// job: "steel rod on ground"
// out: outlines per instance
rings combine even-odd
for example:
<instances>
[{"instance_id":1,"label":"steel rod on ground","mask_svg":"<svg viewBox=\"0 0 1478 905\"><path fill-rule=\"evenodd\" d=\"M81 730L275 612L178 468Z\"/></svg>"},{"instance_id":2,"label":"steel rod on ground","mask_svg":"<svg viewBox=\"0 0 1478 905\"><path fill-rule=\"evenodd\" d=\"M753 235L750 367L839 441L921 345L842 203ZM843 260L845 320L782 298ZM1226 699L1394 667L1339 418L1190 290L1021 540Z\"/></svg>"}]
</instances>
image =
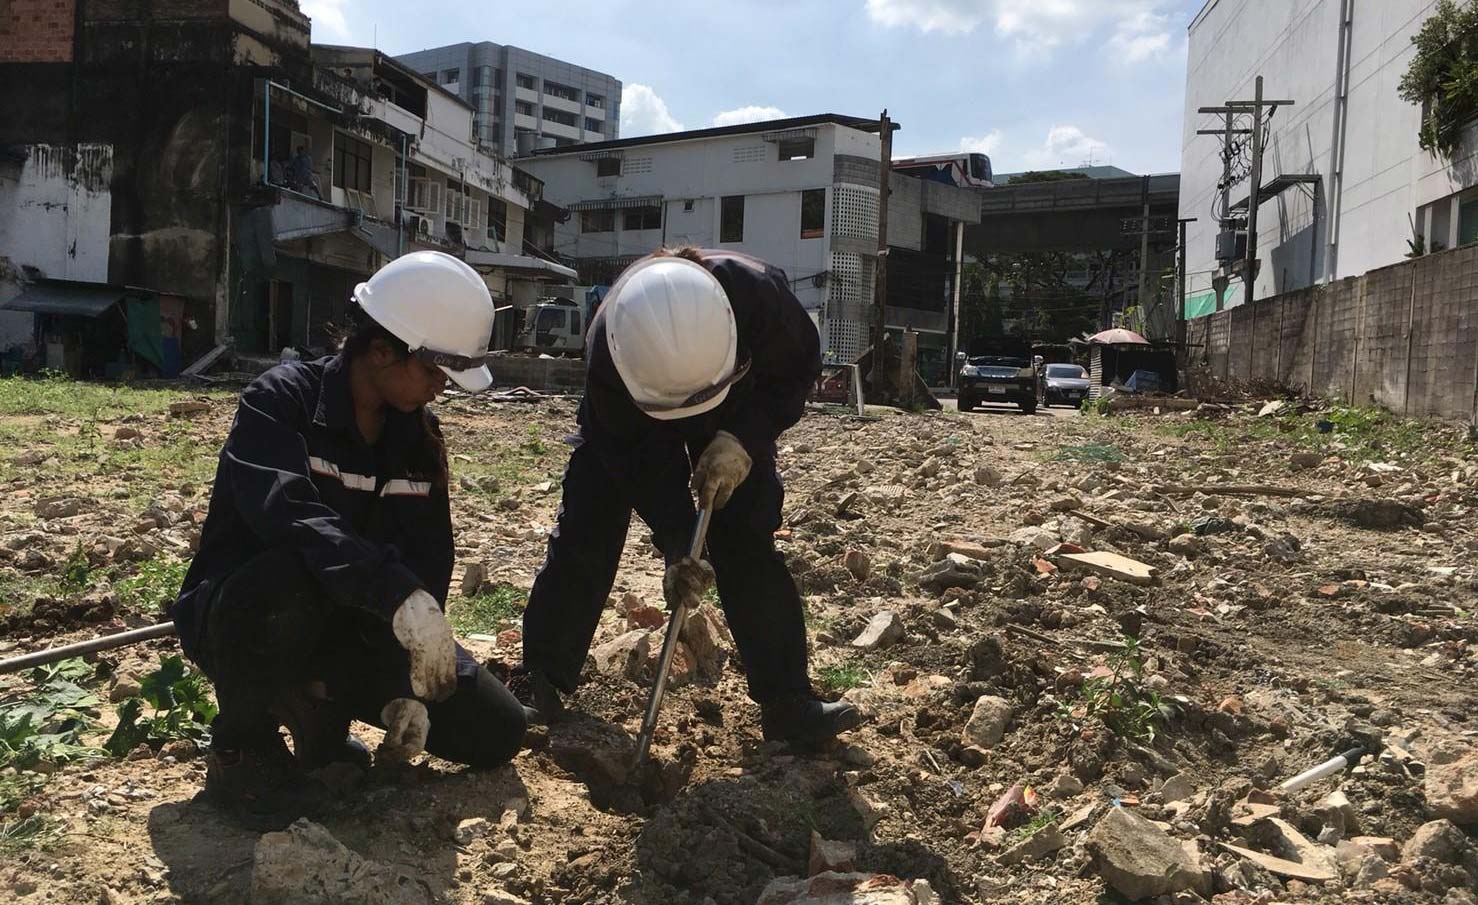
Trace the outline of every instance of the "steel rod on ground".
<instances>
[{"instance_id":1,"label":"steel rod on ground","mask_svg":"<svg viewBox=\"0 0 1478 905\"><path fill-rule=\"evenodd\" d=\"M0 661L0 675L49 664L72 658L173 635L177 632L173 621L35 652Z\"/></svg>"}]
</instances>

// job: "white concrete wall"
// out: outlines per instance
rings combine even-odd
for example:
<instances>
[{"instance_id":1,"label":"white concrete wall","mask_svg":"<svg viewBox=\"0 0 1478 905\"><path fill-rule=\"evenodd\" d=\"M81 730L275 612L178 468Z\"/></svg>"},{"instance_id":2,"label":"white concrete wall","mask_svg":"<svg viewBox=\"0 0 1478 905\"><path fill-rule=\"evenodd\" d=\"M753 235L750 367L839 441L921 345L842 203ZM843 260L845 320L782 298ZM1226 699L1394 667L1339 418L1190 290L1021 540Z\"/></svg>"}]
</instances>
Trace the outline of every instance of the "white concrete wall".
<instances>
[{"instance_id":1,"label":"white concrete wall","mask_svg":"<svg viewBox=\"0 0 1478 905\"><path fill-rule=\"evenodd\" d=\"M1456 162L1440 160L1418 148L1420 108L1402 101L1396 89L1412 55L1411 38L1437 6L1435 0L1352 0L1352 30L1342 192L1335 183L1337 141L1335 134L1342 0L1211 0L1190 27L1181 184L1181 216L1200 218L1188 227L1188 283L1191 294L1209 290L1218 226L1211 209L1222 170L1220 137L1194 135L1197 129L1219 128L1220 117L1195 112L1200 107L1253 98L1257 74L1265 77L1265 97L1297 101L1274 115L1263 177L1265 183L1280 174L1317 173L1322 177L1322 202L1316 212L1308 192L1295 188L1260 206L1258 257L1263 261L1255 292L1260 298L1334 278L1356 275L1403 260L1420 206L1478 184L1471 144ZM1232 203L1248 196L1246 181L1232 189ZM1241 285L1233 282L1228 301L1241 303ZM1338 239L1332 258L1328 242Z\"/></svg>"},{"instance_id":2,"label":"white concrete wall","mask_svg":"<svg viewBox=\"0 0 1478 905\"><path fill-rule=\"evenodd\" d=\"M815 157L806 160L778 161L776 145L753 133L622 147L623 167L620 177L598 178L595 161L581 159L582 150L574 147L569 153L521 158L517 164L545 182L545 198L561 206L611 199L659 197L663 200L665 230L625 231L623 210L617 210L615 232L582 234L580 212L556 227L555 251L572 259L646 254L665 244L731 248L753 255L784 269L793 280L829 269L830 222L822 238L802 239L800 234L801 192L808 189L828 190L828 221L835 153L878 159L881 146L876 135L827 124L817 128ZM721 198L734 195L746 197L744 242L720 243ZM825 291L805 282L795 286L796 295L809 309L821 306ZM693 211L684 212L686 201L693 201Z\"/></svg>"},{"instance_id":3,"label":"white concrete wall","mask_svg":"<svg viewBox=\"0 0 1478 905\"><path fill-rule=\"evenodd\" d=\"M111 145L80 144L74 157L66 148L35 144L24 149L27 156L16 177L0 176L0 303L17 295L22 288L19 280L30 267L43 278L106 282L108 277L113 151ZM31 345L33 316L28 313L0 311L0 349Z\"/></svg>"}]
</instances>

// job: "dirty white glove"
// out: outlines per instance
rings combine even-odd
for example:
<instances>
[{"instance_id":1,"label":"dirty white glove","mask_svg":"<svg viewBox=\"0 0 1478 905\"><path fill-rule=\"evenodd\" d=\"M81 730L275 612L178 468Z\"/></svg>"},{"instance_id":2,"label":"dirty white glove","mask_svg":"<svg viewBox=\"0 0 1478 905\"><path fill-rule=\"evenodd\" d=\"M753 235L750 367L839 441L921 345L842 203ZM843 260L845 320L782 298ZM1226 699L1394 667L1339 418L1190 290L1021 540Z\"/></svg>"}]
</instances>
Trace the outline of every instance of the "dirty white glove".
<instances>
[{"instance_id":1,"label":"dirty white glove","mask_svg":"<svg viewBox=\"0 0 1478 905\"><path fill-rule=\"evenodd\" d=\"M719 431L700 456L692 474L692 489L698 493L701 507L715 510L722 509L727 503L735 490L742 484L749 474L753 461L736 436L724 431Z\"/></svg>"},{"instance_id":2,"label":"dirty white glove","mask_svg":"<svg viewBox=\"0 0 1478 905\"><path fill-rule=\"evenodd\" d=\"M438 701L451 697L456 688L456 649L451 627L434 598L424 590L417 590L402 603L393 616L392 629L398 641L410 655L410 677L413 693L420 699Z\"/></svg>"},{"instance_id":3,"label":"dirty white glove","mask_svg":"<svg viewBox=\"0 0 1478 905\"><path fill-rule=\"evenodd\" d=\"M385 736L378 750L378 757L388 762L405 763L424 750L430 727L427 707L420 701L409 698L399 698L388 702L381 711L381 718L386 728Z\"/></svg>"},{"instance_id":4,"label":"dirty white glove","mask_svg":"<svg viewBox=\"0 0 1478 905\"><path fill-rule=\"evenodd\" d=\"M664 596L670 610L675 610L678 606L697 607L705 591L715 582L715 572L708 562L690 557L685 557L667 567L663 582Z\"/></svg>"}]
</instances>

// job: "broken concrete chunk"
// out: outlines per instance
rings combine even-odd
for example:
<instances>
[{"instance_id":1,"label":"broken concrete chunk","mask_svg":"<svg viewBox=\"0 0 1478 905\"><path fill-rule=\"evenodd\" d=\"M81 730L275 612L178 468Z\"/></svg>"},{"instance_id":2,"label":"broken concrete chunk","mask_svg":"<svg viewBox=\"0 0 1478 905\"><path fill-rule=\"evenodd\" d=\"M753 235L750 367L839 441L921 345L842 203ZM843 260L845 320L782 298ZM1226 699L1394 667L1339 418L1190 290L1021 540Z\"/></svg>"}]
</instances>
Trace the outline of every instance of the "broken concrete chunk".
<instances>
[{"instance_id":1,"label":"broken concrete chunk","mask_svg":"<svg viewBox=\"0 0 1478 905\"><path fill-rule=\"evenodd\" d=\"M483 817L477 817L461 820L457 825L453 834L454 841L459 845L467 845L477 839L487 835L491 831L492 826L489 820Z\"/></svg>"},{"instance_id":2,"label":"broken concrete chunk","mask_svg":"<svg viewBox=\"0 0 1478 905\"><path fill-rule=\"evenodd\" d=\"M169 414L173 417L183 417L207 412L211 409L209 403L196 400L187 400L169 404Z\"/></svg>"},{"instance_id":3,"label":"broken concrete chunk","mask_svg":"<svg viewBox=\"0 0 1478 905\"><path fill-rule=\"evenodd\" d=\"M1107 884L1131 902L1186 890L1194 890L1203 895L1210 893L1210 879L1187 849L1155 824L1122 808L1115 807L1104 816L1089 834L1086 841L1099 872Z\"/></svg>"},{"instance_id":4,"label":"broken concrete chunk","mask_svg":"<svg viewBox=\"0 0 1478 905\"><path fill-rule=\"evenodd\" d=\"M1185 533L1172 538L1168 543L1168 548L1170 552L1182 555L1193 555L1203 552L1205 548L1205 540L1193 533Z\"/></svg>"},{"instance_id":5,"label":"broken concrete chunk","mask_svg":"<svg viewBox=\"0 0 1478 905\"><path fill-rule=\"evenodd\" d=\"M1459 864L1467 843L1466 835L1449 819L1440 819L1422 825L1402 847L1401 854L1403 862L1410 863L1419 858L1428 858L1442 863Z\"/></svg>"},{"instance_id":6,"label":"broken concrete chunk","mask_svg":"<svg viewBox=\"0 0 1478 905\"><path fill-rule=\"evenodd\" d=\"M639 681L652 648L651 633L645 630L636 629L595 647L592 652L597 670L604 674L619 676L635 681Z\"/></svg>"},{"instance_id":7,"label":"broken concrete chunk","mask_svg":"<svg viewBox=\"0 0 1478 905\"><path fill-rule=\"evenodd\" d=\"M772 880L763 890L756 905L935 905L941 901L925 880L903 880L892 876L878 874L825 872L809 878L782 877Z\"/></svg>"},{"instance_id":8,"label":"broken concrete chunk","mask_svg":"<svg viewBox=\"0 0 1478 905\"><path fill-rule=\"evenodd\" d=\"M813 830L811 836L811 841L808 870L808 877L813 877L819 874L829 872L845 873L855 870L857 853L855 845L851 843L826 840Z\"/></svg>"},{"instance_id":9,"label":"broken concrete chunk","mask_svg":"<svg viewBox=\"0 0 1478 905\"><path fill-rule=\"evenodd\" d=\"M1004 738L1007 727L1012 716L1012 709L1009 703L1001 697L987 695L978 698L971 715L963 731L963 739L966 744L972 744L984 749L989 749L1000 743Z\"/></svg>"},{"instance_id":10,"label":"broken concrete chunk","mask_svg":"<svg viewBox=\"0 0 1478 905\"><path fill-rule=\"evenodd\" d=\"M1066 846L1068 842L1054 822L1039 829L1029 837L1001 854L998 858L999 863L1010 865L1023 861L1033 861L1038 860Z\"/></svg>"},{"instance_id":11,"label":"broken concrete chunk","mask_svg":"<svg viewBox=\"0 0 1478 905\"><path fill-rule=\"evenodd\" d=\"M1433 817L1450 819L1455 823L1465 826L1478 825L1478 751L1449 762L1428 764L1424 780L1424 789L1428 807Z\"/></svg>"},{"instance_id":12,"label":"broken concrete chunk","mask_svg":"<svg viewBox=\"0 0 1478 905\"><path fill-rule=\"evenodd\" d=\"M851 642L852 646L867 650L879 649L895 643L905 636L905 627L900 617L892 611L882 611L875 615L861 634Z\"/></svg>"},{"instance_id":13,"label":"broken concrete chunk","mask_svg":"<svg viewBox=\"0 0 1478 905\"><path fill-rule=\"evenodd\" d=\"M866 581L872 573L872 564L870 559L864 551L854 549L848 551L844 557L844 567L859 581Z\"/></svg>"},{"instance_id":14,"label":"broken concrete chunk","mask_svg":"<svg viewBox=\"0 0 1478 905\"><path fill-rule=\"evenodd\" d=\"M1195 791L1194 781L1184 773L1178 773L1165 781L1160 790L1161 797L1165 803L1170 803L1182 801L1190 797Z\"/></svg>"},{"instance_id":15,"label":"broken concrete chunk","mask_svg":"<svg viewBox=\"0 0 1478 905\"><path fill-rule=\"evenodd\" d=\"M1293 825L1278 817L1270 817L1267 821L1274 845L1279 855L1287 860L1295 862L1306 867L1332 876L1338 873L1337 860L1333 849L1327 846L1316 844L1301 834Z\"/></svg>"},{"instance_id":16,"label":"broken concrete chunk","mask_svg":"<svg viewBox=\"0 0 1478 905\"><path fill-rule=\"evenodd\" d=\"M1320 883L1335 880L1335 873L1324 866L1308 865L1280 858L1227 843L1220 843L1221 847L1250 861L1259 867L1277 876L1312 883Z\"/></svg>"},{"instance_id":17,"label":"broken concrete chunk","mask_svg":"<svg viewBox=\"0 0 1478 905\"><path fill-rule=\"evenodd\" d=\"M430 905L435 901L427 884L398 866L366 860L340 843L324 827L302 818L284 831L263 835L255 846L249 899L255 905Z\"/></svg>"},{"instance_id":18,"label":"broken concrete chunk","mask_svg":"<svg viewBox=\"0 0 1478 905\"><path fill-rule=\"evenodd\" d=\"M1001 484L1003 479L1001 473L996 469L990 466L981 466L975 470L974 479L978 485L990 487L997 487Z\"/></svg>"},{"instance_id":19,"label":"broken concrete chunk","mask_svg":"<svg viewBox=\"0 0 1478 905\"><path fill-rule=\"evenodd\" d=\"M727 661L727 645L728 637L718 610L711 604L705 603L689 611L680 639L693 657L693 668L700 679L710 681L718 679L722 674Z\"/></svg>"},{"instance_id":20,"label":"broken concrete chunk","mask_svg":"<svg viewBox=\"0 0 1478 905\"><path fill-rule=\"evenodd\" d=\"M941 593L952 588L974 588L983 577L983 572L978 562L966 556L956 553L948 553L944 559L926 568L914 577L921 588L937 593Z\"/></svg>"},{"instance_id":21,"label":"broken concrete chunk","mask_svg":"<svg viewBox=\"0 0 1478 905\"><path fill-rule=\"evenodd\" d=\"M486 582L488 573L486 567L483 563L474 561L469 563L465 566L460 588L462 596L467 597L475 596L481 589Z\"/></svg>"}]
</instances>

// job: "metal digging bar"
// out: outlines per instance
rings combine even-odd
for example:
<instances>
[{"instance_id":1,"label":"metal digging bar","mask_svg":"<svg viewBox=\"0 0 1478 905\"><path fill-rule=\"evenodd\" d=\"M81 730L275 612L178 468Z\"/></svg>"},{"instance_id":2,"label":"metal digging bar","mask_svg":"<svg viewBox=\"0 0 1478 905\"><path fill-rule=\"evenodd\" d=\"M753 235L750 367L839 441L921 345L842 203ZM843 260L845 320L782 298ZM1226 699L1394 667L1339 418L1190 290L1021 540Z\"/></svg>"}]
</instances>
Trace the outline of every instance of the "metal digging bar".
<instances>
[{"instance_id":1,"label":"metal digging bar","mask_svg":"<svg viewBox=\"0 0 1478 905\"><path fill-rule=\"evenodd\" d=\"M658 668L638 738L631 772L636 773L645 761L653 736L679 639L686 622L689 608L688 601L675 602L662 648ZM696 526L689 552L690 557L696 559L701 557L705 544L712 513L709 508L699 508Z\"/></svg>"},{"instance_id":2,"label":"metal digging bar","mask_svg":"<svg viewBox=\"0 0 1478 905\"><path fill-rule=\"evenodd\" d=\"M165 622L151 626L39 651L0 661L0 674L7 674L72 658L176 634L175 623Z\"/></svg>"}]
</instances>

